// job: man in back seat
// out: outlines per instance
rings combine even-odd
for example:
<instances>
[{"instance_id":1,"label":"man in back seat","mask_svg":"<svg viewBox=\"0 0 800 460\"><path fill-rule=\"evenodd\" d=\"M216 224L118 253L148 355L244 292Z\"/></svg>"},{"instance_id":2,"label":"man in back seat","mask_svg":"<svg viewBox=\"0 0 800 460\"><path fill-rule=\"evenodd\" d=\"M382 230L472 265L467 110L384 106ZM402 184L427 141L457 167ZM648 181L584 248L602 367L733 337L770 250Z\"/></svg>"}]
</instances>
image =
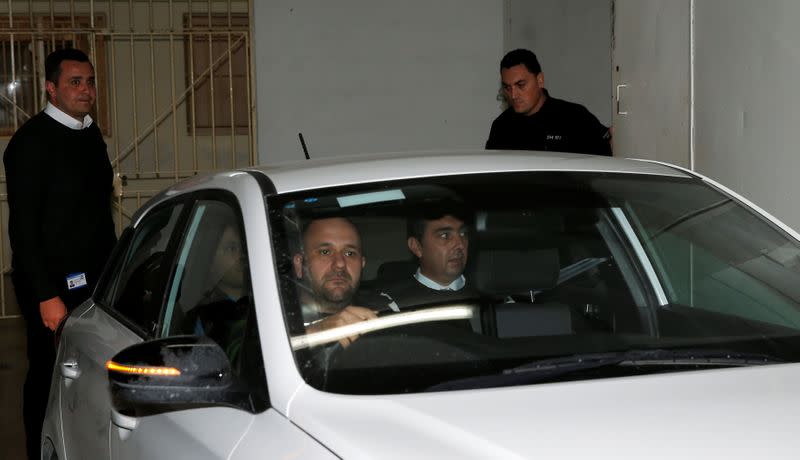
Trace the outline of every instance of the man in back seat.
<instances>
[{"instance_id":1,"label":"man in back seat","mask_svg":"<svg viewBox=\"0 0 800 460\"><path fill-rule=\"evenodd\" d=\"M472 289L464 274L468 258L470 214L462 204L449 202L431 207L424 207L408 219L407 229L408 233L407 243L409 249L419 261L416 272L381 289L384 294L391 299L390 307L396 311L407 308L471 297Z\"/></svg>"}]
</instances>

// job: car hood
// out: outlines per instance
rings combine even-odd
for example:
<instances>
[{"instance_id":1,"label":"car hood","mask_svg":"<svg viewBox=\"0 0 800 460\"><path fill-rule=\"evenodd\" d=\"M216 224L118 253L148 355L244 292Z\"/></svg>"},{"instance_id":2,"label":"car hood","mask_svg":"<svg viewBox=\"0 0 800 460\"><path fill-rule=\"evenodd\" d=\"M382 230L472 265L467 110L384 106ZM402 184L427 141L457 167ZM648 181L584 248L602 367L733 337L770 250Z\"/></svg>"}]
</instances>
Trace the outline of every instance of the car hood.
<instances>
[{"instance_id":1,"label":"car hood","mask_svg":"<svg viewBox=\"0 0 800 460\"><path fill-rule=\"evenodd\" d=\"M288 416L297 425L337 455L346 459L401 458L629 458L796 458L800 445L796 430L800 423L800 365L791 364L743 368L698 371L635 377L533 385L492 389L381 396L357 396L323 393L306 386L300 390L289 406Z\"/></svg>"}]
</instances>

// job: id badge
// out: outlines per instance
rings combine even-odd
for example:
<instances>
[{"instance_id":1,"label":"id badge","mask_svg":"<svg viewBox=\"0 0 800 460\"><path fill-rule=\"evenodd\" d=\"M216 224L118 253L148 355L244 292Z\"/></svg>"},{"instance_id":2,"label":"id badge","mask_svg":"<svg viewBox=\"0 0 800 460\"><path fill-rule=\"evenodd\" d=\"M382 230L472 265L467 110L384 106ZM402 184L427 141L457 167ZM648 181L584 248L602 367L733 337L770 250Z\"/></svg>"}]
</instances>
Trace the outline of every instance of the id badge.
<instances>
[{"instance_id":1,"label":"id badge","mask_svg":"<svg viewBox=\"0 0 800 460\"><path fill-rule=\"evenodd\" d=\"M82 273L75 273L67 275L66 280L68 290L73 290L78 289L87 285L86 274L81 272Z\"/></svg>"}]
</instances>

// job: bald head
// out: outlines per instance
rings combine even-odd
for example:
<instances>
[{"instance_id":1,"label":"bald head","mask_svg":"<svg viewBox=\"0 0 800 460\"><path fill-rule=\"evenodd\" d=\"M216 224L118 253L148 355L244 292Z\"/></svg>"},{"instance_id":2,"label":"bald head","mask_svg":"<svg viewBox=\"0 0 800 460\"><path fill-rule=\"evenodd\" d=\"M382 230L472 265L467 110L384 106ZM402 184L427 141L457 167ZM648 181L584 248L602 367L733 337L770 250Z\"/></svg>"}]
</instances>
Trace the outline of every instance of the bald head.
<instances>
[{"instance_id":1,"label":"bald head","mask_svg":"<svg viewBox=\"0 0 800 460\"><path fill-rule=\"evenodd\" d=\"M359 286L362 270L365 264L359 232L353 223L343 218L327 218L312 221L305 229L303 237L303 252L294 256L293 263L296 276L306 281L311 289L317 302L331 309L338 310L348 305Z\"/></svg>"}]
</instances>

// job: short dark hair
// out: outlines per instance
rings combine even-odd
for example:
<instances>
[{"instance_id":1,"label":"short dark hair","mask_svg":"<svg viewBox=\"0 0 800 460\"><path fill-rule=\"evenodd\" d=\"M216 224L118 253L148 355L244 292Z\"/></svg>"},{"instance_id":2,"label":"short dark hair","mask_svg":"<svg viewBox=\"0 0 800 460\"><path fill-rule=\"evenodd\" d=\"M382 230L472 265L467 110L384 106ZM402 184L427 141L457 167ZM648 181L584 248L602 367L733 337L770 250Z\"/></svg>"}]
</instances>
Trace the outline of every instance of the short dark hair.
<instances>
[{"instance_id":1,"label":"short dark hair","mask_svg":"<svg viewBox=\"0 0 800 460\"><path fill-rule=\"evenodd\" d=\"M61 63L66 60L91 63L89 57L81 50L70 48L55 50L47 56L45 62L45 72L46 80L55 83L58 81L61 71Z\"/></svg>"},{"instance_id":2,"label":"short dark hair","mask_svg":"<svg viewBox=\"0 0 800 460\"><path fill-rule=\"evenodd\" d=\"M542 72L541 67L536 55L531 51L527 49L515 49L506 54L501 61L500 65L501 69L508 69L520 64L525 65L529 72L536 75Z\"/></svg>"},{"instance_id":3,"label":"short dark hair","mask_svg":"<svg viewBox=\"0 0 800 460\"><path fill-rule=\"evenodd\" d=\"M407 236L412 237L421 242L428 222L439 219L449 215L454 217L465 223L470 223L471 213L467 207L462 203L455 201L445 201L431 205L423 205L418 207L408 216L407 223Z\"/></svg>"}]
</instances>

